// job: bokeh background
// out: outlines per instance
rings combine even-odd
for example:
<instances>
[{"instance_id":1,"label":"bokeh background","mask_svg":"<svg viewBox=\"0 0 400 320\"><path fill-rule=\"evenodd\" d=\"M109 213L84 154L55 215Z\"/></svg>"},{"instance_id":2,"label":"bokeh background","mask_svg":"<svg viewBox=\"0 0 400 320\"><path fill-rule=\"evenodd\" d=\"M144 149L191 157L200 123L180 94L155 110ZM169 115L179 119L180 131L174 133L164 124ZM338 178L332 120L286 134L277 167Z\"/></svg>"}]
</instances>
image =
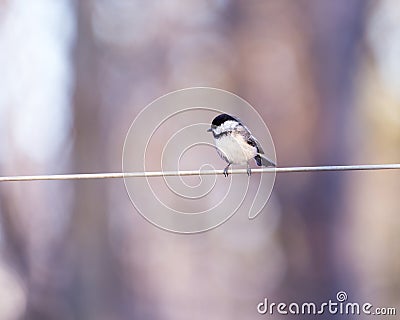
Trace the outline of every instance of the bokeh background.
<instances>
[{"instance_id":1,"label":"bokeh background","mask_svg":"<svg viewBox=\"0 0 400 320\"><path fill-rule=\"evenodd\" d=\"M400 3L395 0L305 0L133 1L1 0L0 5L0 175L106 172L121 172L121 155L125 135L134 117L152 100L170 91L193 86L210 86L232 91L251 103L267 123L273 135L279 166L344 164L398 163L400 158ZM121 180L56 181L47 182L9 182L0 184L0 319L260 319L255 306L265 298L275 302L334 301L337 292L344 289L352 302L369 302L378 307L396 307L400 313L400 177L397 171L374 172L296 173L278 175L272 197L263 214L251 222L246 215L237 215L220 227L210 232L187 236L165 232L146 222L132 207ZM273 319L307 319L311 317L268 315ZM366 316L335 316L339 319L371 319Z\"/></svg>"}]
</instances>

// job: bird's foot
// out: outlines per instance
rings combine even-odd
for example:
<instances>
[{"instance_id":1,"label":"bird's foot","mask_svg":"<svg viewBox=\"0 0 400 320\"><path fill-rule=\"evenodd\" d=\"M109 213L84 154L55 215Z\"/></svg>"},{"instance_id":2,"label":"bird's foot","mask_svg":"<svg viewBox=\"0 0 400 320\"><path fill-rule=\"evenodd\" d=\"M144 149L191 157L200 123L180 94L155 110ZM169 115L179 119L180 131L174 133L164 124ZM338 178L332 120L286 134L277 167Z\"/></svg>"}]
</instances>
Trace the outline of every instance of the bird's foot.
<instances>
[{"instance_id":1,"label":"bird's foot","mask_svg":"<svg viewBox=\"0 0 400 320\"><path fill-rule=\"evenodd\" d=\"M227 164L229 165L225 167L223 171L223 173L225 177L228 177L228 170L231 164Z\"/></svg>"},{"instance_id":2,"label":"bird's foot","mask_svg":"<svg viewBox=\"0 0 400 320\"><path fill-rule=\"evenodd\" d=\"M251 169L248 164L247 169L247 174L250 178L251 174Z\"/></svg>"}]
</instances>

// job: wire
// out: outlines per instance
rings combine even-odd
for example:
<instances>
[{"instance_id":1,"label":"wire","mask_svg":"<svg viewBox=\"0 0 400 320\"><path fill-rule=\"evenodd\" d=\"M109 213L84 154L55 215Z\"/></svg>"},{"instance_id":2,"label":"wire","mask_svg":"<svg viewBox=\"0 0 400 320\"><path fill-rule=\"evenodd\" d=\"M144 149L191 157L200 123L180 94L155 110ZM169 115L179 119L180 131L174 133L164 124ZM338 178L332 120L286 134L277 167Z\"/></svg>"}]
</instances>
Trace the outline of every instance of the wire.
<instances>
[{"instance_id":1,"label":"wire","mask_svg":"<svg viewBox=\"0 0 400 320\"><path fill-rule=\"evenodd\" d=\"M21 181L55 180L72 180L95 179L124 178L156 177L175 176L213 175L221 175L225 172L222 170L189 170L187 171L163 171L135 172L123 173L119 172L113 173L93 173L71 174L40 175L10 176L0 176L0 182ZM280 173L303 172L334 171L349 171L372 170L400 170L400 164L376 164L374 165L349 165L327 166L313 166L291 167L269 168L259 168L251 169L251 173ZM229 171L229 174L247 174L247 169L234 169Z\"/></svg>"}]
</instances>

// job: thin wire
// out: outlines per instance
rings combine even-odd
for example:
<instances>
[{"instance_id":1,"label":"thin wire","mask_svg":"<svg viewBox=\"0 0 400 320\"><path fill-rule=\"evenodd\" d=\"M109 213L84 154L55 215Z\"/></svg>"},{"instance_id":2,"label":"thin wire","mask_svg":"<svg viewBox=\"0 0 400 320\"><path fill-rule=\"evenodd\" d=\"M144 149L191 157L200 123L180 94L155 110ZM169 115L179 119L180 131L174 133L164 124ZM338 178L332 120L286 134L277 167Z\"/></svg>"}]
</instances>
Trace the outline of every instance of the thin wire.
<instances>
[{"instance_id":1,"label":"thin wire","mask_svg":"<svg viewBox=\"0 0 400 320\"><path fill-rule=\"evenodd\" d=\"M72 174L39 175L11 176L6 176L0 177L0 182L21 181L55 180L71 180L94 179L125 178L153 177L174 176L212 175L220 175L224 174L224 170L190 170L186 171L163 171L135 172L123 173L119 172L111 173L94 173ZM372 170L400 170L400 164L376 164L374 165L349 165L327 166L313 166L291 167L269 168L259 168L251 169L251 173L280 173L303 172L334 171L349 171ZM231 169L228 174L247 174L247 169Z\"/></svg>"}]
</instances>

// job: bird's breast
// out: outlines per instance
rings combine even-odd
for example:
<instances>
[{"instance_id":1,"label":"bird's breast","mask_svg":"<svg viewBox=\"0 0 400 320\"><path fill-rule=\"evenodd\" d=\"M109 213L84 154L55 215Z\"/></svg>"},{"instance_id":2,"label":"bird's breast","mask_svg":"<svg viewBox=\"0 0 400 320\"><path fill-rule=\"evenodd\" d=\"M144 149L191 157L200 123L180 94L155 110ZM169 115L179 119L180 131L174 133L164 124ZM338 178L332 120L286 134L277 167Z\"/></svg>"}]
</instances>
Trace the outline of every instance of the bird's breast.
<instances>
[{"instance_id":1,"label":"bird's breast","mask_svg":"<svg viewBox=\"0 0 400 320\"><path fill-rule=\"evenodd\" d=\"M216 139L215 140L217 150L221 157L226 161L235 164L245 164L251 159L255 157L257 153L257 149L246 142L241 134L231 133L232 134L223 135Z\"/></svg>"}]
</instances>

